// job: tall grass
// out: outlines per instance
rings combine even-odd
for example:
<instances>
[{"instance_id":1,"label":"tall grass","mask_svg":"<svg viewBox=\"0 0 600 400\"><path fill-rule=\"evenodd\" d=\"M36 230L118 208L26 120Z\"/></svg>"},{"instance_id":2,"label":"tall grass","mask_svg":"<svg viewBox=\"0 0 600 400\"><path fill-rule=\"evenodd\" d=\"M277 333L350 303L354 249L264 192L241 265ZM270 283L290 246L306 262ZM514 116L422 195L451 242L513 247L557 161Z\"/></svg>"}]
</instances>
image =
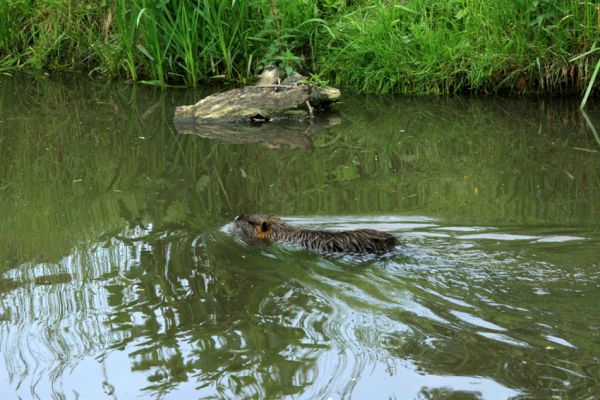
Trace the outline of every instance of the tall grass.
<instances>
[{"instance_id":1,"label":"tall grass","mask_svg":"<svg viewBox=\"0 0 600 400\"><path fill-rule=\"evenodd\" d=\"M442 93L465 91L495 91L500 90L554 92L582 92L590 78L590 65L595 64L593 54L570 63L570 58L588 49L592 41L600 36L600 23L597 3L575 1L535 1L521 0L511 1L465 0L431 1L409 0L400 4L391 5L383 0L344 13L331 27L335 36L319 56L319 65L322 71L333 76L336 83L371 92Z\"/></svg>"},{"instance_id":2,"label":"tall grass","mask_svg":"<svg viewBox=\"0 0 600 400\"><path fill-rule=\"evenodd\" d=\"M88 70L97 63L97 42L99 37L106 36L105 14L110 11L109 1L89 2L85 1L75 2L68 0L47 0L34 3L22 0L5 0L0 3L0 66L5 69L24 66L51 71L67 69L79 69Z\"/></svg>"},{"instance_id":3,"label":"tall grass","mask_svg":"<svg viewBox=\"0 0 600 400\"><path fill-rule=\"evenodd\" d=\"M276 64L289 71L312 72L339 85L368 92L435 93L510 91L514 92L583 93L588 87L593 94L598 86L592 75L600 54L593 45L600 37L600 5L588 0L432 0L408 0L396 3L385 0L368 1L312 0L171 0L105 0L99 1L41 0L33 3L22 0L4 0L0 6L0 70L26 66L48 70L82 69L96 75L161 85L180 84L190 87L215 79L244 82L267 64Z\"/></svg>"},{"instance_id":4,"label":"tall grass","mask_svg":"<svg viewBox=\"0 0 600 400\"><path fill-rule=\"evenodd\" d=\"M127 75L134 80L141 76L148 82L162 85L181 82L190 87L213 78L228 80L244 80L266 65L277 63L284 66L292 62L296 68L305 68L305 57L309 57L315 52L307 45L316 34L318 27L316 0L295 0L283 3L280 9L276 2L252 1L224 1L208 0L201 2L186 0L168 2L153 0L137 0L133 1L117 0L118 20L113 33L120 39L126 59Z\"/></svg>"}]
</instances>

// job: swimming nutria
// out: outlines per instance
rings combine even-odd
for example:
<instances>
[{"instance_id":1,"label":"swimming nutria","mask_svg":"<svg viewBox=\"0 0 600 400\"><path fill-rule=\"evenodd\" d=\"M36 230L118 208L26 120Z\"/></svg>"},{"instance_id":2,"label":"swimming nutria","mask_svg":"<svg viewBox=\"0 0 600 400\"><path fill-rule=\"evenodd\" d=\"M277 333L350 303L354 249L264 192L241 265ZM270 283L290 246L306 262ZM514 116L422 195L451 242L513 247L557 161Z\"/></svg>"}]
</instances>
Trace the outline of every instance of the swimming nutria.
<instances>
[{"instance_id":1,"label":"swimming nutria","mask_svg":"<svg viewBox=\"0 0 600 400\"><path fill-rule=\"evenodd\" d=\"M279 218L260 215L242 215L236 217L234 221L234 230L248 240L253 241L259 241L269 244L276 242L284 242L298 244L310 250L327 253L339 252L356 253L384 253L393 250L399 243L395 237L387 233L370 229L363 229L348 231L335 231L311 230L288 225Z\"/></svg>"}]
</instances>

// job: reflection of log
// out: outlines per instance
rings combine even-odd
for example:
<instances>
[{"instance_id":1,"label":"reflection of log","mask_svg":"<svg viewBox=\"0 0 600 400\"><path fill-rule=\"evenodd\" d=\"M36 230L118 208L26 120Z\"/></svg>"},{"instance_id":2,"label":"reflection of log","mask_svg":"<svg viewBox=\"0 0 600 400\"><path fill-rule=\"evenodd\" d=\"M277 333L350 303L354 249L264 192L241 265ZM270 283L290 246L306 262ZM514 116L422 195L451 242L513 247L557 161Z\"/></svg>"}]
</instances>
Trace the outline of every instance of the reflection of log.
<instances>
[{"instance_id":1,"label":"reflection of log","mask_svg":"<svg viewBox=\"0 0 600 400\"><path fill-rule=\"evenodd\" d=\"M342 120L336 116L322 116L314 119L311 124L299 122L275 123L270 124L264 123L233 123L220 125L208 124L176 124L177 131L181 134L192 134L200 136L204 138L215 139L230 143L241 144L261 142L267 147L273 149L278 149L284 146L297 147L311 150L314 146L311 137L320 131L339 124Z\"/></svg>"},{"instance_id":2,"label":"reflection of log","mask_svg":"<svg viewBox=\"0 0 600 400\"><path fill-rule=\"evenodd\" d=\"M340 90L333 88L319 88L308 85L272 85L270 86L251 86L240 89L235 89L209 96L190 106L181 106L176 108L174 119L176 123L198 123L207 124L235 122L272 121L290 120L303 121L312 118L314 109L317 109L337 100L340 96Z\"/></svg>"}]
</instances>

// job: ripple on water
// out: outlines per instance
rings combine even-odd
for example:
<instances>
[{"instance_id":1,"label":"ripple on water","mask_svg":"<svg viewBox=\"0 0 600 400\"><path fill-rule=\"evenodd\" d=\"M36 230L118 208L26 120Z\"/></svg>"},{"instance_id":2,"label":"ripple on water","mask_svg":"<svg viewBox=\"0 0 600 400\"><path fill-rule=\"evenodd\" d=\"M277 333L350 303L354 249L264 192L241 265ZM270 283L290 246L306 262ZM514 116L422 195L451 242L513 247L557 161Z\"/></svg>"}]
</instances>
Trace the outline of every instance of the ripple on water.
<instances>
[{"instance_id":1,"label":"ripple on water","mask_svg":"<svg viewBox=\"0 0 600 400\"><path fill-rule=\"evenodd\" d=\"M593 292L596 273L578 265L571 269L535 255L536 247L510 246L522 236L545 238L540 232L521 235L490 228L453 226L444 230L436 220L424 218L365 217L356 222L341 218L298 218L293 222L313 227L367 227L394 231L404 242L399 253L385 259L361 260L330 258L277 246L257 248L228 239L229 230L191 238L157 234L159 244L145 238L112 247L111 254L99 247L84 257L68 260L55 281L40 278L40 270L6 292L0 304L5 309L26 311L3 313L10 320L0 320L0 346L3 354L17 354L4 362L22 388L36 392L71 393L93 397L101 393L126 397L162 393L164 398L186 398L190 396L265 397L343 398L364 398L375 391L383 397L405 395L410 398L460 395L490 399L532 394L542 396L587 391L595 370L585 370L599 353L583 339L586 326L600 326L594 311L600 305L593 297L578 315L568 308L574 297ZM501 235L500 245L461 232L488 233L487 228ZM86 376L101 376L101 386L84 384ZM85 258L96 260L90 274L81 268ZM543 246L535 241L528 239L527 246ZM4 276L18 283L22 276ZM567 246L574 241L556 242L557 246Z\"/></svg>"},{"instance_id":2,"label":"ripple on water","mask_svg":"<svg viewBox=\"0 0 600 400\"><path fill-rule=\"evenodd\" d=\"M480 328L484 328L489 330L500 331L502 332L507 330L507 329L478 317L468 313L455 310L451 310L450 313L457 317L460 320L466 323Z\"/></svg>"}]
</instances>

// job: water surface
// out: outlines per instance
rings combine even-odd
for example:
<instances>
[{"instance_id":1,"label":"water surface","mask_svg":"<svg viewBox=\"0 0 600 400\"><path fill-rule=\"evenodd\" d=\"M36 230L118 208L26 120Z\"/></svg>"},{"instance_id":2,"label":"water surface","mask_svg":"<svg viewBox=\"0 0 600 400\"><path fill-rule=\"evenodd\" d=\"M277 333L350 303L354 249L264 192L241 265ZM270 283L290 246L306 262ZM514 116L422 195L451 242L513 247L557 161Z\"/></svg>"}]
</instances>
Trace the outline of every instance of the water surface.
<instances>
[{"instance_id":1,"label":"water surface","mask_svg":"<svg viewBox=\"0 0 600 400\"><path fill-rule=\"evenodd\" d=\"M438 99L347 96L329 125L257 135L255 140L177 132L171 121L175 105L194 103L209 92L94 84L82 79L61 80L30 77L0 77L0 392L9 398L308 398L594 398L600 391L600 149L573 101L556 99ZM402 242L401 250L384 258L326 257L285 246L257 247L233 237L226 227L241 212L280 215L292 224L321 229L375 228L395 233ZM588 112L591 122L600 126L600 107L592 103Z\"/></svg>"}]
</instances>

